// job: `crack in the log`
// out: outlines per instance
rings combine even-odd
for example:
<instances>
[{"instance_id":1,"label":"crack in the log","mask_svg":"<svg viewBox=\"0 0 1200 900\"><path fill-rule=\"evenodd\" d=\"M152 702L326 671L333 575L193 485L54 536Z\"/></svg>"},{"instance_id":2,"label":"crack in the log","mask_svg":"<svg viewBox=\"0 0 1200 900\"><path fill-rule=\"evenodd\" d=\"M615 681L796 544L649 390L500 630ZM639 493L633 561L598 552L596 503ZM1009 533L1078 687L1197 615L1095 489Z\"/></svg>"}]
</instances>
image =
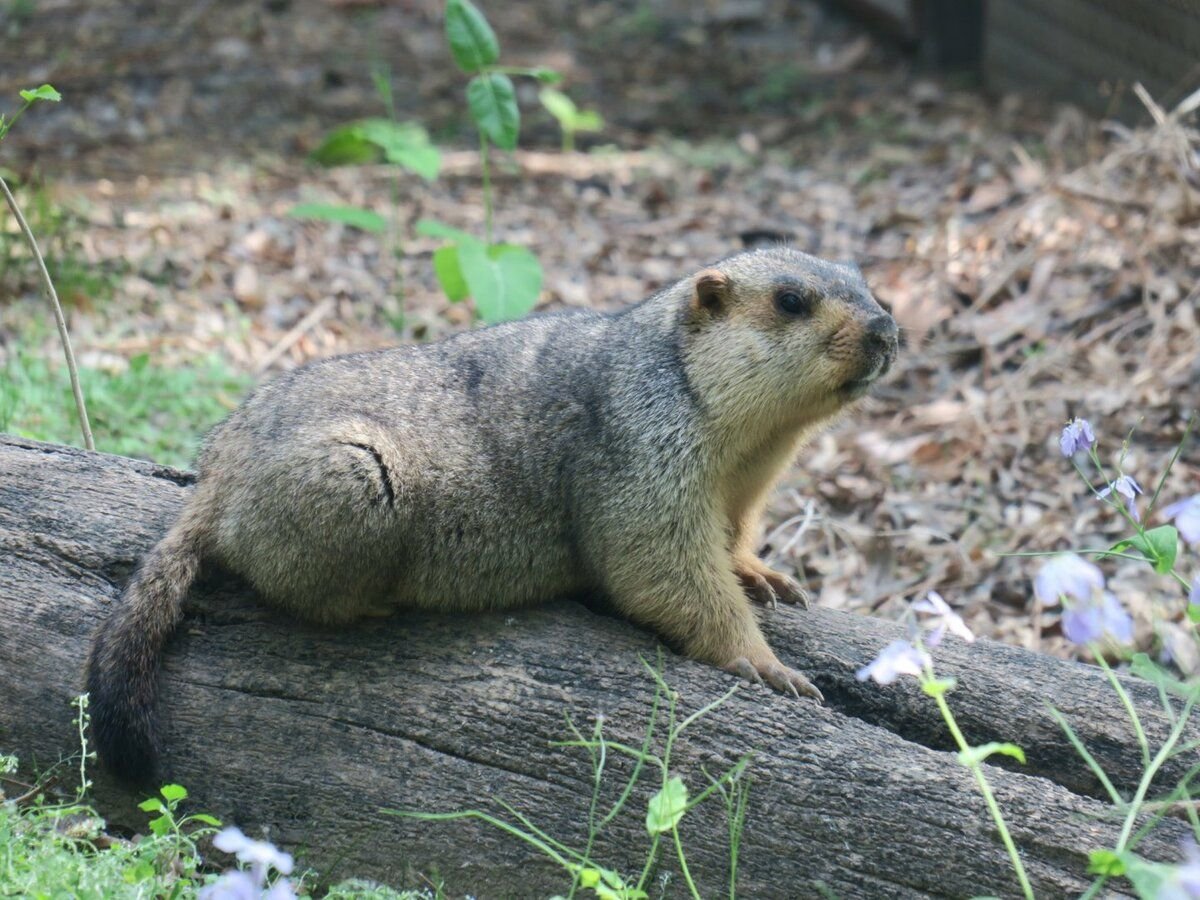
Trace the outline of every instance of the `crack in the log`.
<instances>
[{"instance_id":1,"label":"crack in the log","mask_svg":"<svg viewBox=\"0 0 1200 900\"><path fill-rule=\"evenodd\" d=\"M457 752L453 749L436 746L406 732L383 728L375 724L368 724L307 709L297 709L298 715L331 722L370 733L400 740L441 756L467 763L505 772L533 782L546 784L558 788L565 788L570 786L537 775L525 770L500 764L495 760L472 756ZM323 701L314 700L267 689L255 689L244 687L233 687L187 678L186 683L193 686L220 691L227 691L246 696L314 706L323 705Z\"/></svg>"},{"instance_id":2,"label":"crack in the log","mask_svg":"<svg viewBox=\"0 0 1200 900\"><path fill-rule=\"evenodd\" d=\"M117 592L133 567L132 561L105 559L84 560L62 545L39 534L32 534L28 544L6 542L0 543L0 547L10 558L24 560L44 569L82 582L90 579L99 586L108 585L108 595Z\"/></svg>"}]
</instances>

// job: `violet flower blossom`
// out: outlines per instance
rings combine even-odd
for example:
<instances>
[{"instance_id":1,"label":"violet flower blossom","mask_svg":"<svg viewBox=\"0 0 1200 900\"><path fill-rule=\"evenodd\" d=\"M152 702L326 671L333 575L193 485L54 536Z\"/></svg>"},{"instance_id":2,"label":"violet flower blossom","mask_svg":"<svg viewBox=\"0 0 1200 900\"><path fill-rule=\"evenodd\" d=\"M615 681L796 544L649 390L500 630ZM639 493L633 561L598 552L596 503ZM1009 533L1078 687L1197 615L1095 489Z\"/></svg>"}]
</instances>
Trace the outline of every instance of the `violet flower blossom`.
<instances>
[{"instance_id":1,"label":"violet flower blossom","mask_svg":"<svg viewBox=\"0 0 1200 900\"><path fill-rule=\"evenodd\" d=\"M200 889L197 896L199 900L261 900L262 890L249 873L239 870L232 870L221 875L215 882Z\"/></svg>"},{"instance_id":2,"label":"violet flower blossom","mask_svg":"<svg viewBox=\"0 0 1200 900\"><path fill-rule=\"evenodd\" d=\"M963 620L936 591L930 591L926 598L913 603L912 608L915 612L925 614L931 617L925 621L926 627L931 627L931 631L925 642L928 647L935 648L940 644L947 631L957 635L969 643L974 641L975 637Z\"/></svg>"},{"instance_id":3,"label":"violet flower blossom","mask_svg":"<svg viewBox=\"0 0 1200 900\"><path fill-rule=\"evenodd\" d=\"M1113 594L1104 590L1104 577L1099 568L1075 554L1057 555L1044 565L1035 577L1034 586L1035 595L1044 606L1051 607L1063 604L1062 622L1063 634L1073 643L1084 644L1100 640L1107 634L1117 642L1127 644L1133 641L1133 624L1131 618Z\"/></svg>"},{"instance_id":4,"label":"violet flower blossom","mask_svg":"<svg viewBox=\"0 0 1200 900\"><path fill-rule=\"evenodd\" d=\"M1054 556L1042 566L1034 580L1035 595L1044 606L1050 607L1057 606L1064 595L1083 601L1090 601L1095 590L1103 589L1105 582L1103 574L1099 568L1076 554L1066 553Z\"/></svg>"},{"instance_id":5,"label":"violet flower blossom","mask_svg":"<svg viewBox=\"0 0 1200 900\"><path fill-rule=\"evenodd\" d=\"M1084 603L1072 603L1066 606L1062 615L1062 627L1064 635L1073 643L1081 645L1097 641L1108 635L1120 644L1128 644L1133 642L1133 620L1112 593L1104 590L1098 599Z\"/></svg>"},{"instance_id":6,"label":"violet flower blossom","mask_svg":"<svg viewBox=\"0 0 1200 900\"><path fill-rule=\"evenodd\" d=\"M1089 450L1095 443L1095 436L1089 422L1085 419L1076 417L1065 426L1061 434L1059 443L1061 452L1064 457L1070 459L1078 452Z\"/></svg>"},{"instance_id":7,"label":"violet flower blossom","mask_svg":"<svg viewBox=\"0 0 1200 900\"><path fill-rule=\"evenodd\" d=\"M278 879L264 894L264 887L269 870L273 868L285 876L293 871L293 857L268 842L250 839L237 828L231 826L222 830L213 839L214 846L223 852L235 854L239 862L250 865L249 871L228 871L215 882L199 891L198 900L293 900L297 896L287 878Z\"/></svg>"},{"instance_id":8,"label":"violet flower blossom","mask_svg":"<svg viewBox=\"0 0 1200 900\"><path fill-rule=\"evenodd\" d=\"M1126 498L1127 509L1135 522L1139 522L1140 518L1136 504L1137 495L1142 494L1143 490L1133 477L1122 474L1110 485L1097 493L1098 498L1106 498L1114 491Z\"/></svg>"},{"instance_id":9,"label":"violet flower blossom","mask_svg":"<svg viewBox=\"0 0 1200 900\"><path fill-rule=\"evenodd\" d=\"M1174 520L1175 526L1187 544L1196 545L1200 544L1200 493L1167 506L1162 511L1163 517Z\"/></svg>"},{"instance_id":10,"label":"violet flower blossom","mask_svg":"<svg viewBox=\"0 0 1200 900\"><path fill-rule=\"evenodd\" d=\"M925 665L932 664L928 654L904 640L896 640L883 649L876 658L856 673L857 680L862 681L872 679L881 685L891 684L902 675L922 676Z\"/></svg>"},{"instance_id":11,"label":"violet flower blossom","mask_svg":"<svg viewBox=\"0 0 1200 900\"><path fill-rule=\"evenodd\" d=\"M1159 900L1200 900L1200 849L1193 837L1183 843L1185 861L1180 865L1171 867L1169 873L1162 881L1155 896Z\"/></svg>"}]
</instances>

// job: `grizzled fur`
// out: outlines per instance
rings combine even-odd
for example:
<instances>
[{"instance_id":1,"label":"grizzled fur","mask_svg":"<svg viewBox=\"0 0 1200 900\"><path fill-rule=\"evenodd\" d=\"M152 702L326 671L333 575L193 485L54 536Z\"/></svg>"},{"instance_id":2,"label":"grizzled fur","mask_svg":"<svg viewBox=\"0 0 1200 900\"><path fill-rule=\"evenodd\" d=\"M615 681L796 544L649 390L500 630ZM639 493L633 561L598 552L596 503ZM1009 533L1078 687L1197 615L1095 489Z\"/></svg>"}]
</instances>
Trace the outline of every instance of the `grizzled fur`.
<instances>
[{"instance_id":1,"label":"grizzled fur","mask_svg":"<svg viewBox=\"0 0 1200 900\"><path fill-rule=\"evenodd\" d=\"M870 295L858 271L783 248L736 255L617 314L572 311L468 332L439 343L331 358L305 366L262 386L210 435L198 460L199 480L177 523L145 560L95 641L87 677L97 745L108 766L127 778L149 777L156 757L153 712L157 663L202 560L211 559L246 578L267 602L304 619L334 625L407 607L464 611L507 608L589 591L601 592L627 617L656 630L686 654L791 693L821 697L803 675L782 665L764 641L748 599L806 601L798 584L761 563L753 551L764 499L807 435L864 393L896 353L896 326ZM779 296L790 291L804 301L799 315L783 312Z\"/></svg>"}]
</instances>

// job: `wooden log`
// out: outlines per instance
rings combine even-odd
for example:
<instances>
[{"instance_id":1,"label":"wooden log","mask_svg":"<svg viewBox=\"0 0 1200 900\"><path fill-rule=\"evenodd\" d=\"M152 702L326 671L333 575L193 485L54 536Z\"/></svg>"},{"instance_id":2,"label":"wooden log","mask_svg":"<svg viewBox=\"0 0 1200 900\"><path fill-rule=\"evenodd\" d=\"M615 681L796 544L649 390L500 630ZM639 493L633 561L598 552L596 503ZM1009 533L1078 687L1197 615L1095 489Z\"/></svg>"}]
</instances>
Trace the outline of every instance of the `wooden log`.
<instances>
[{"instance_id":1,"label":"wooden log","mask_svg":"<svg viewBox=\"0 0 1200 900\"><path fill-rule=\"evenodd\" d=\"M642 663L659 653L652 635L572 601L506 614L459 617L407 615L341 630L322 630L289 621L262 607L237 580L213 572L191 593L183 625L164 662L161 697L165 774L188 787L197 806L255 833L260 829L332 879L362 875L401 885L440 876L451 893L495 897L544 896L567 888L563 872L526 845L481 822L427 824L383 815L381 809L451 810L511 803L560 841L582 847L593 781L585 753L552 745L568 737L567 714L585 731L599 714L610 739L640 745L655 688ZM896 624L825 610L780 609L765 615L768 634L782 659L810 673L828 700L823 708L749 685L684 733L672 763L694 794L716 773L752 751L750 803L739 863L738 894L749 897L808 897L827 890L840 897L1015 896L1017 884L972 778L956 761L933 705L910 681L886 688L855 682L853 672L900 632ZM177 512L192 476L148 463L0 436L0 749L18 754L27 769L44 768L78 751L69 700L80 690L88 638L140 558ZM1062 710L1119 787L1128 794L1140 775L1142 761L1125 713L1098 670L986 641L968 646L951 640L938 651L938 671L959 679L950 701L971 741L1013 740L1029 754L1025 767L987 767L1038 895L1063 897L1086 888L1086 852L1114 844L1121 821L1048 714L1048 702ZM688 864L703 896L727 895L728 836L719 800L689 812L682 830ZM657 776L647 772L624 812L601 833L595 858L623 872L639 871L649 844L643 816ZM721 671L664 652L663 672L686 714L710 702L734 683ZM145 824L133 794L94 770L96 802L112 824L133 829ZM1169 727L1152 687L1123 678L1152 742ZM1140 847L1150 857L1172 860L1186 827L1167 819ZM611 805L631 768L626 759L612 758L601 795ZM683 893L672 849L658 867L670 897Z\"/></svg>"}]
</instances>

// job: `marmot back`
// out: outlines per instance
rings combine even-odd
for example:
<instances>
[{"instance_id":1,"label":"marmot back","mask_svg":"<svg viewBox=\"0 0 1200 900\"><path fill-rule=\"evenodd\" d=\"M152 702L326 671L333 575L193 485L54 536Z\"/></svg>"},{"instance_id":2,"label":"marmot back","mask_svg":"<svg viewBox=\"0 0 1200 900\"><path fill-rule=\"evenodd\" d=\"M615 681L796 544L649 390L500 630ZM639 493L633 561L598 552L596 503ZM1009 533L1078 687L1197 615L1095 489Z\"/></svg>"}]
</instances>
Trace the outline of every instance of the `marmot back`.
<instances>
[{"instance_id":1,"label":"marmot back","mask_svg":"<svg viewBox=\"0 0 1200 900\"><path fill-rule=\"evenodd\" d=\"M889 366L896 351L896 325L871 297L858 271L783 248L736 255L615 314L564 312L474 331L429 345L337 357L304 366L259 388L208 437L199 459L199 479L176 525L144 560L119 605L97 633L87 674L97 747L108 765L127 778L149 777L157 751L152 711L159 658L202 561L210 559L247 579L265 601L309 621L338 624L407 607L468 611L525 605L588 591L606 595L629 619L654 629L683 653L793 694L821 695L803 675L782 665L762 638L749 600L807 602L797 583L760 562L754 552L764 498L808 434L859 398Z\"/></svg>"}]
</instances>

